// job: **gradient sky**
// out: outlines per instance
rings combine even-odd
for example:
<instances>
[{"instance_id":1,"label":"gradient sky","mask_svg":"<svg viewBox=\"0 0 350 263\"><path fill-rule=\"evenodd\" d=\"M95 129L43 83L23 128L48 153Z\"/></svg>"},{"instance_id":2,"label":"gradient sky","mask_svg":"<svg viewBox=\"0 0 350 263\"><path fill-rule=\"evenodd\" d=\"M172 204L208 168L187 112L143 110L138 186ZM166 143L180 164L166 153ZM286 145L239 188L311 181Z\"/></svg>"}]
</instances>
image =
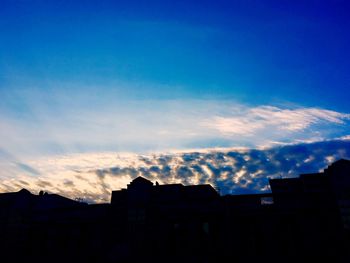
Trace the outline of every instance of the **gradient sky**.
<instances>
[{"instance_id":1,"label":"gradient sky","mask_svg":"<svg viewBox=\"0 0 350 263\"><path fill-rule=\"evenodd\" d=\"M57 170L57 161L74 155L70 165L63 164L61 175L77 166L86 171L107 169L116 165L113 161L103 163L106 167L81 166L81 160L88 158L93 164L101 156L119 156L113 160L119 164L123 153L142 154L206 151L221 149L259 149L314 142L344 141L346 150L350 132L350 50L349 17L350 5L348 1L156 1L67 1L1 0L0 6L0 161L3 190L13 190L15 181L22 177L40 180L49 174L50 168ZM322 153L327 160L334 160L329 156L347 157L347 151L335 151ZM83 194L81 185L75 185L75 189ZM63 186L52 190L61 191Z\"/></svg>"}]
</instances>

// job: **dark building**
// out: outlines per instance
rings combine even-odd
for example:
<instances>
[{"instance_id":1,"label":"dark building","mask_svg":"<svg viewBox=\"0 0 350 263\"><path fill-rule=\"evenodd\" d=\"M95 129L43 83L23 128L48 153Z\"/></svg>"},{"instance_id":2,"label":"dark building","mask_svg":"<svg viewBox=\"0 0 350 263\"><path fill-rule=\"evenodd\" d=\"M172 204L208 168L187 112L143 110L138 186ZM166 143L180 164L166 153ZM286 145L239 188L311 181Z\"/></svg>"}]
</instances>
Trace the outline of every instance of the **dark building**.
<instances>
[{"instance_id":1,"label":"dark building","mask_svg":"<svg viewBox=\"0 0 350 263\"><path fill-rule=\"evenodd\" d=\"M211 185L193 185L187 186L180 184L160 185L138 176L124 189L112 192L111 203L91 205L71 200L58 195L42 193L35 195L24 189L18 192L0 194L0 242L1 262L141 262L310 262L350 262L349 252L350 242L350 161L339 160L320 173L301 175L297 178L270 179L272 193L243 195L232 195L220 196Z\"/></svg>"}]
</instances>

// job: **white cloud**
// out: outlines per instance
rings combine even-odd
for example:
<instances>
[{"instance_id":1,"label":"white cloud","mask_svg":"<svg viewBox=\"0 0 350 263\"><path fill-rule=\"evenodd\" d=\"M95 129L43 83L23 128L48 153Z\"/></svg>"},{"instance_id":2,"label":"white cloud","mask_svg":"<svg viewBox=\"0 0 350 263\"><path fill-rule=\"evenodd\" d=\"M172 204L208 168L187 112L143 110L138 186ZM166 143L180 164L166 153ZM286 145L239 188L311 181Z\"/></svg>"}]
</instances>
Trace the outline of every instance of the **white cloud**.
<instances>
[{"instance_id":1,"label":"white cloud","mask_svg":"<svg viewBox=\"0 0 350 263\"><path fill-rule=\"evenodd\" d=\"M343 140L350 140L350 135L345 135L343 136L342 136L338 139Z\"/></svg>"},{"instance_id":2,"label":"white cloud","mask_svg":"<svg viewBox=\"0 0 350 263\"><path fill-rule=\"evenodd\" d=\"M251 108L243 107L233 111L230 116L223 117L219 116L214 117L202 123L203 126L209 128L214 129L225 135L232 135L253 136L264 130L270 130L272 134L278 131L286 132L290 133L303 131L313 125L320 124L344 124L346 120L350 120L350 114L346 114L328 110L315 108L307 108L285 109L269 106L260 106Z\"/></svg>"},{"instance_id":3,"label":"white cloud","mask_svg":"<svg viewBox=\"0 0 350 263\"><path fill-rule=\"evenodd\" d=\"M165 183L199 184L208 183L219 188L223 194L232 192L239 193L249 193L267 190L268 177L277 177L281 175L286 177L298 175L304 173L316 172L323 169L332 162L340 158L350 158L349 140L337 141L327 141L305 144L282 146L257 150L228 148L224 149L203 149L199 152L195 151L150 154L142 155L131 153L115 153L111 152L95 153L86 153L30 158L22 160L22 166L16 166L4 160L14 160L13 156L3 154L3 162L0 161L0 192L17 191L22 188L26 188L36 193L42 190L60 194L72 198L80 198L96 202L110 202L111 191L123 188L136 176L144 176L154 182ZM35 176L31 170L36 170Z\"/></svg>"},{"instance_id":4,"label":"white cloud","mask_svg":"<svg viewBox=\"0 0 350 263\"><path fill-rule=\"evenodd\" d=\"M0 105L0 147L7 150L20 158L33 155L42 156L57 154L114 151L146 152L151 151L187 150L191 148L228 147L254 147L271 145L271 142L283 144L334 138L349 134L349 114L324 109L299 107L249 106L238 102L214 100L136 100L118 98L118 94L105 93L100 96L93 95L96 91L77 96L59 92L56 88L54 92L45 94L29 92L10 97ZM18 100L23 109L13 102Z\"/></svg>"}]
</instances>

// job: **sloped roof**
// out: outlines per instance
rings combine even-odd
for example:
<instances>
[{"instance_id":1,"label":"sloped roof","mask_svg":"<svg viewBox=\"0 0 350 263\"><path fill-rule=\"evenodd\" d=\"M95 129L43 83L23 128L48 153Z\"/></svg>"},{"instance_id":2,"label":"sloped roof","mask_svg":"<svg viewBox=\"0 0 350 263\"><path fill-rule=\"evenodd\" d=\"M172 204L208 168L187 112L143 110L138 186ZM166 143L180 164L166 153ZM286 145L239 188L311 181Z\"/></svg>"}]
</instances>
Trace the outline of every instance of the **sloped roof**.
<instances>
[{"instance_id":1,"label":"sloped roof","mask_svg":"<svg viewBox=\"0 0 350 263\"><path fill-rule=\"evenodd\" d=\"M143 177L140 176L136 178L129 184L144 184L153 185L153 183L149 180Z\"/></svg>"}]
</instances>

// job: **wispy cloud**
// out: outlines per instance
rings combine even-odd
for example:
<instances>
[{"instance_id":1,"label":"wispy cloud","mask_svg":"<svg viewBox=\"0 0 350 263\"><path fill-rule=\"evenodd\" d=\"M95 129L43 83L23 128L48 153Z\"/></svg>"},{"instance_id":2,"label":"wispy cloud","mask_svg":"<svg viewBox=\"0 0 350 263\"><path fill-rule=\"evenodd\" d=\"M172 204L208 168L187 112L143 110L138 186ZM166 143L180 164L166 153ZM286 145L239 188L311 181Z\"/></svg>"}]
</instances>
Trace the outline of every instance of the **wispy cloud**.
<instances>
[{"instance_id":1,"label":"wispy cloud","mask_svg":"<svg viewBox=\"0 0 350 263\"><path fill-rule=\"evenodd\" d=\"M1 171L0 175L3 177L11 177L12 172L18 170L26 174L36 176L41 175L39 174L41 173L31 166L23 162L16 157L12 154L5 150L0 148L0 167Z\"/></svg>"},{"instance_id":2,"label":"wispy cloud","mask_svg":"<svg viewBox=\"0 0 350 263\"><path fill-rule=\"evenodd\" d=\"M86 94L82 96L71 96L57 91L53 93L41 94L31 93L17 94L9 97L2 103L6 106L0 109L0 147L7 149L19 156L74 153L75 152L121 151L141 152L177 149L220 147L255 147L277 143L292 143L303 141L329 139L343 136L349 133L349 114L318 108L309 108L298 106L253 106L231 101L199 100L134 100L112 99L118 98L118 94L95 96ZM12 105L15 100L21 101L20 108L17 104ZM96 90L88 91L93 94L97 92Z\"/></svg>"},{"instance_id":3,"label":"wispy cloud","mask_svg":"<svg viewBox=\"0 0 350 263\"><path fill-rule=\"evenodd\" d=\"M238 135L251 136L256 135L264 130L288 132L290 133L302 131L316 124L345 124L345 121L350 120L350 115L329 110L314 108L304 108L286 109L270 106L259 106L254 108L243 107L233 110L231 116L215 116L207 121L203 122L203 126L216 130L225 135Z\"/></svg>"}]
</instances>

